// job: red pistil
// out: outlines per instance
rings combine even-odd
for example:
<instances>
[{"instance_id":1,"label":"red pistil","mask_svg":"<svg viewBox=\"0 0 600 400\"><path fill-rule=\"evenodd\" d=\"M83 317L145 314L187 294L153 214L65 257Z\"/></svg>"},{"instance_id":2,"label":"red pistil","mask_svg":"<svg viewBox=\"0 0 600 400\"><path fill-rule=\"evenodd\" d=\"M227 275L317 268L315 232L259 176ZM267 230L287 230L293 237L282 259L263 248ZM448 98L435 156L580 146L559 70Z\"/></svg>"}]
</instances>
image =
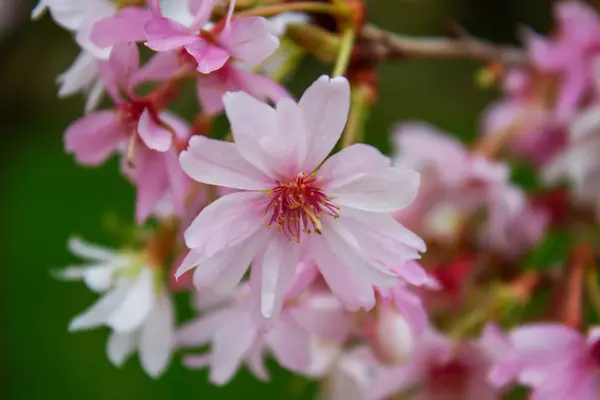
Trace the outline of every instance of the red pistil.
<instances>
[{"instance_id":1,"label":"red pistil","mask_svg":"<svg viewBox=\"0 0 600 400\"><path fill-rule=\"evenodd\" d=\"M333 205L318 185L315 177L300 173L292 182L278 182L278 186L268 191L267 196L270 200L265 210L265 214L272 212L271 217L267 225L269 229L274 223L278 230L282 232L287 236L295 237L299 243L301 232L309 233L313 231L320 234L322 227L319 218L325 214L335 218L339 217L338 211L339 207Z\"/></svg>"}]
</instances>

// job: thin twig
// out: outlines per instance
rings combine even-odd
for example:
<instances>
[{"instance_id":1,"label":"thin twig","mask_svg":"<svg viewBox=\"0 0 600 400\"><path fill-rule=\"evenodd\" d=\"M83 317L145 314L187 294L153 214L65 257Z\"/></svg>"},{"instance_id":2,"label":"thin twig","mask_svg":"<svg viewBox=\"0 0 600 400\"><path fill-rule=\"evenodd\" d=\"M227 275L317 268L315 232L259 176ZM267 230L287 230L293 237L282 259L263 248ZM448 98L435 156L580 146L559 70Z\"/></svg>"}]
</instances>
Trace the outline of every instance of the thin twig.
<instances>
[{"instance_id":1,"label":"thin twig","mask_svg":"<svg viewBox=\"0 0 600 400\"><path fill-rule=\"evenodd\" d=\"M367 54L361 55L378 60L383 60L405 58L460 58L471 59L486 62L499 62L509 65L522 65L528 62L525 52L515 47L495 44L468 36L456 38L417 38L401 35L386 31L373 25L369 24L362 28L360 39L365 46L361 46Z\"/></svg>"}]
</instances>

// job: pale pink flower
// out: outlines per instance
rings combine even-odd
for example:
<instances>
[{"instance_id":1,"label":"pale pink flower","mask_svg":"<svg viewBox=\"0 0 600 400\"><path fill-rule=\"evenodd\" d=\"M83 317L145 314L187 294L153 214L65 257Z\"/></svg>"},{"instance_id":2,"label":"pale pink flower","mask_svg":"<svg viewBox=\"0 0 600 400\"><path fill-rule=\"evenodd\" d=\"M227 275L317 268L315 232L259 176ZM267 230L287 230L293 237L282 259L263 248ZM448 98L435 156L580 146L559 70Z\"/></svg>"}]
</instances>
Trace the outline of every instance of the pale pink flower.
<instances>
[{"instance_id":1,"label":"pale pink flower","mask_svg":"<svg viewBox=\"0 0 600 400\"><path fill-rule=\"evenodd\" d=\"M536 67L543 71L558 74L562 81L556 105L556 112L559 120L565 120L571 116L589 90L592 78L592 62L600 54L600 21L596 12L592 6L586 4L582 1L570 1L566 2L559 2L555 7L555 16L558 22L556 39L548 39L531 32L526 36L529 54Z\"/></svg>"},{"instance_id":2,"label":"pale pink flower","mask_svg":"<svg viewBox=\"0 0 600 400\"><path fill-rule=\"evenodd\" d=\"M258 305L252 303L247 285L243 285L227 296L216 296L199 293L199 304L204 315L199 319L183 326L177 335L177 343L179 347L198 346L211 343L211 352L201 355L185 356L184 363L191 368L199 368L210 367L210 381L216 384L224 384L229 381L241 364L246 363L258 378L266 380L269 376L263 364L266 353L273 354L282 366L293 371L315 376L325 370L335 354L327 347L338 348L346 340L351 328L350 316L343 310L340 303L330 294L323 292L304 292L302 296L295 298L286 305L278 319L267 329L253 320L250 309Z\"/></svg>"},{"instance_id":3,"label":"pale pink flower","mask_svg":"<svg viewBox=\"0 0 600 400\"><path fill-rule=\"evenodd\" d=\"M347 79L322 76L306 90L298 104L289 99L282 99L275 109L242 92L227 94L223 99L235 142L229 143L196 136L180 157L183 169L193 178L204 183L236 188L242 191L222 197L204 209L185 233L186 245L192 249L178 272L179 276L195 266L202 277L196 280L197 287L233 286L241 280L251 262L251 285L254 294L261 297L261 315L266 318L272 318L281 307L284 294L290 286L298 260L314 261L333 292L349 307L371 309L375 302L373 287L394 287L402 278L412 284L421 285L428 281L427 275L421 268L400 268L409 260L418 258L425 246L422 240L393 220L389 213L410 204L416 194L420 176L413 171L390 167L390 160L373 147L359 144L346 148L322 163L340 137L348 115L350 91Z\"/></svg>"},{"instance_id":4,"label":"pale pink flower","mask_svg":"<svg viewBox=\"0 0 600 400\"><path fill-rule=\"evenodd\" d=\"M539 81L550 78L537 76L522 70L510 70L503 81L505 98L489 106L484 112L481 129L485 135L506 135L507 131L518 130L519 132L507 145L517 154L530 160L537 166L543 165L550 161L565 146L566 136L565 124L557 120L553 109L548 108L546 99L541 97L539 86L547 83Z\"/></svg>"},{"instance_id":5,"label":"pale pink flower","mask_svg":"<svg viewBox=\"0 0 600 400\"><path fill-rule=\"evenodd\" d=\"M74 154L78 162L88 165L97 165L103 162L114 153L123 152L129 146L134 146L133 156L134 168L126 166L126 172L136 183L138 191L136 218L138 222L143 222L167 193L171 196L177 214L182 215L184 208L185 194L190 181L182 171L178 163L177 143L186 143L190 132L189 127L177 117L161 111L149 100L135 96L132 91L134 87L141 82L140 76L147 80L153 75L161 75L162 70L139 69L139 55L137 46L132 43L115 45L107 64L102 66L105 85L117 105L116 109L91 113L73 123L65 133L65 146L67 151ZM121 93L126 94L126 99L121 98Z\"/></svg>"},{"instance_id":6,"label":"pale pink flower","mask_svg":"<svg viewBox=\"0 0 600 400\"><path fill-rule=\"evenodd\" d=\"M77 239L70 239L69 246L73 253L86 260L89 264L64 269L56 274L60 279L73 280L82 279L91 290L103 295L97 302L72 320L69 326L71 332L91 329L102 326L109 326L112 331L107 344L107 356L115 366L121 367L130 356L137 350L139 354L141 365L149 376L157 377L163 373L168 365L173 350L174 324L173 305L165 287L159 284L162 280L160 266L149 265L135 253L114 251L86 243Z\"/></svg>"},{"instance_id":7,"label":"pale pink flower","mask_svg":"<svg viewBox=\"0 0 600 400\"><path fill-rule=\"evenodd\" d=\"M594 327L590 330L587 339L578 332L565 326L551 323L541 323L520 326L514 329L505 337L495 326L488 327L488 334L498 345L500 357L490 373L490 381L499 386L503 386L515 379L521 384L532 388L531 400L595 400L600 398L600 328Z\"/></svg>"},{"instance_id":8,"label":"pale pink flower","mask_svg":"<svg viewBox=\"0 0 600 400\"><path fill-rule=\"evenodd\" d=\"M210 30L203 29L209 20L214 1L203 1L193 18L181 18L182 13L178 12L171 17L161 8L162 16L157 16L151 21L146 24L147 46L153 50L159 52L182 49L196 60L198 72L209 73L219 69L231 58L236 58L244 61L252 65L258 65L275 51L279 45L279 39L269 30L266 20L261 17L253 17L231 20L232 6L224 24L217 25Z\"/></svg>"},{"instance_id":9,"label":"pale pink flower","mask_svg":"<svg viewBox=\"0 0 600 400\"><path fill-rule=\"evenodd\" d=\"M489 342L483 339L476 341L456 343L434 331L428 331L420 336L410 360L403 364L379 369L372 380L367 398L372 399L384 399L395 394L399 394L416 389L416 394L410 399L427 400L491 400L501 398L500 393L487 382L487 372L493 360L496 351L495 342Z\"/></svg>"}]
</instances>

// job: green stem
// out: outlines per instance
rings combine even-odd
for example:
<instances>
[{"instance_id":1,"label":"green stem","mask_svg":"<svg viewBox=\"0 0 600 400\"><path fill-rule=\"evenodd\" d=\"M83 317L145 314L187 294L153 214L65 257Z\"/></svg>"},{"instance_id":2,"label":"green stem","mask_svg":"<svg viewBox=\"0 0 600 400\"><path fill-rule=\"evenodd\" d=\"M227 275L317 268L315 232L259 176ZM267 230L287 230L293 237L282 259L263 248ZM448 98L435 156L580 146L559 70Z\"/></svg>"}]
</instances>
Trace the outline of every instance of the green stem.
<instances>
[{"instance_id":1,"label":"green stem","mask_svg":"<svg viewBox=\"0 0 600 400\"><path fill-rule=\"evenodd\" d=\"M324 3L314 2L310 2L306 2L288 3L262 7L243 11L233 14L237 18L256 16L268 17L291 11L299 11L315 13L336 14L345 15L345 11L333 5Z\"/></svg>"},{"instance_id":2,"label":"green stem","mask_svg":"<svg viewBox=\"0 0 600 400\"><path fill-rule=\"evenodd\" d=\"M339 51L337 57L336 63L333 72L332 76L342 76L345 74L349 64L353 48L355 37L355 33L353 28L347 28L344 33Z\"/></svg>"},{"instance_id":3,"label":"green stem","mask_svg":"<svg viewBox=\"0 0 600 400\"><path fill-rule=\"evenodd\" d=\"M597 315L600 319L600 287L598 283L598 275L595 265L589 268L586 281L586 284L588 299Z\"/></svg>"},{"instance_id":4,"label":"green stem","mask_svg":"<svg viewBox=\"0 0 600 400\"><path fill-rule=\"evenodd\" d=\"M367 98L369 95L367 87L359 86L352 90L351 101L351 108L346 128L342 140L342 149L362 140L364 135L364 129L368 114L370 104Z\"/></svg>"}]
</instances>

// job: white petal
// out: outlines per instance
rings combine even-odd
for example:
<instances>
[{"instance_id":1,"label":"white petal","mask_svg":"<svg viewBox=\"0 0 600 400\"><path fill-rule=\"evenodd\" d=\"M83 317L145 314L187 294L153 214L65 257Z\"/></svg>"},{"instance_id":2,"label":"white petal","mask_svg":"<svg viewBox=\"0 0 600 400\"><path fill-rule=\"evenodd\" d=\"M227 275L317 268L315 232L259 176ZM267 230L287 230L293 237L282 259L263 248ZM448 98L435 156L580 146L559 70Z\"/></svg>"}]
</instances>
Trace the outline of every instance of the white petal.
<instances>
[{"instance_id":1,"label":"white petal","mask_svg":"<svg viewBox=\"0 0 600 400\"><path fill-rule=\"evenodd\" d=\"M403 208L409 205L415 198L417 194L420 181L420 175L414 171L406 169L390 168L386 171L382 172L365 174L343 185L337 187L331 191L330 195L338 206L346 206L363 210L377 212L392 212Z\"/></svg>"},{"instance_id":2,"label":"white petal","mask_svg":"<svg viewBox=\"0 0 600 400\"><path fill-rule=\"evenodd\" d=\"M200 318L184 325L176 332L176 343L178 347L195 347L204 345L211 341L220 327L228 323L231 319L235 317L231 309L223 309L211 313L205 314Z\"/></svg>"},{"instance_id":3,"label":"white petal","mask_svg":"<svg viewBox=\"0 0 600 400\"><path fill-rule=\"evenodd\" d=\"M255 340L257 332L250 319L248 314L244 312L240 312L236 318L231 319L230 323L223 326L218 330L213 343L212 356L213 363L210 373L210 381L216 384L221 385L229 381L242 362L246 354L250 349Z\"/></svg>"},{"instance_id":4,"label":"white petal","mask_svg":"<svg viewBox=\"0 0 600 400\"><path fill-rule=\"evenodd\" d=\"M274 164L271 160L269 152L263 146L263 141L267 138L276 136L276 113L274 109L266 104L261 102L244 92L228 92L223 97L223 102L228 119L230 124L237 149L242 157L271 177L277 177L279 166Z\"/></svg>"},{"instance_id":5,"label":"white petal","mask_svg":"<svg viewBox=\"0 0 600 400\"><path fill-rule=\"evenodd\" d=\"M152 312L148 317L141 329L140 344L139 351L140 361L147 374L154 378L160 376L166 368L172 354L174 338L174 322L173 307L170 297L164 292L158 299Z\"/></svg>"},{"instance_id":6,"label":"white petal","mask_svg":"<svg viewBox=\"0 0 600 400\"><path fill-rule=\"evenodd\" d=\"M160 10L163 16L176 22L185 27L190 27L194 22L194 17L191 12L190 7L190 0L159 0Z\"/></svg>"},{"instance_id":7,"label":"white petal","mask_svg":"<svg viewBox=\"0 0 600 400\"><path fill-rule=\"evenodd\" d=\"M259 229L266 229L264 225L264 194L257 192L239 192L225 195L204 208L191 224L184 234L185 242L188 247L202 253L207 257L211 257L225 248L232 247L244 241Z\"/></svg>"},{"instance_id":8,"label":"white petal","mask_svg":"<svg viewBox=\"0 0 600 400\"><path fill-rule=\"evenodd\" d=\"M574 118L573 122L570 127L570 135L573 140L584 140L592 135L600 133L600 104L586 109L578 117Z\"/></svg>"},{"instance_id":9,"label":"white petal","mask_svg":"<svg viewBox=\"0 0 600 400\"><path fill-rule=\"evenodd\" d=\"M128 283L119 286L108 293L82 313L78 315L70 322L69 331L74 331L90 329L106 324L107 320L110 315L121 303L126 297L130 289L130 284Z\"/></svg>"},{"instance_id":10,"label":"white petal","mask_svg":"<svg viewBox=\"0 0 600 400\"><path fill-rule=\"evenodd\" d=\"M189 176L197 181L208 184L239 189L252 190L261 190L270 188L272 182L266 175L243 158L239 153L235 144L207 138L203 136L193 136L190 141L188 149L180 154L181 167Z\"/></svg>"},{"instance_id":11,"label":"white petal","mask_svg":"<svg viewBox=\"0 0 600 400\"><path fill-rule=\"evenodd\" d=\"M308 368L311 360L310 353L310 335L291 319L286 316L282 316L277 322L274 327L267 335L267 343L272 350L278 362L285 368L292 370L302 370Z\"/></svg>"},{"instance_id":12,"label":"white petal","mask_svg":"<svg viewBox=\"0 0 600 400\"><path fill-rule=\"evenodd\" d=\"M306 90L299 101L299 105L303 112L306 132L308 136L308 156L304 167L310 172L319 165L331 151L339 139L346 123L350 104L350 85L344 77L329 78L328 76L321 76Z\"/></svg>"},{"instance_id":13,"label":"white petal","mask_svg":"<svg viewBox=\"0 0 600 400\"><path fill-rule=\"evenodd\" d=\"M114 264L109 264L107 265L103 265L87 267L84 272L83 277L86 284L89 289L97 293L101 293L107 291L112 286L113 282L113 273L115 268Z\"/></svg>"},{"instance_id":14,"label":"white petal","mask_svg":"<svg viewBox=\"0 0 600 400\"><path fill-rule=\"evenodd\" d=\"M69 250L74 254L82 258L87 260L100 261L110 261L114 260L115 256L115 252L109 249L99 246L91 244L77 237L72 237L74 238L69 239L68 246Z\"/></svg>"},{"instance_id":15,"label":"white petal","mask_svg":"<svg viewBox=\"0 0 600 400\"><path fill-rule=\"evenodd\" d=\"M135 351L139 335L139 332L135 331L126 333L120 333L113 331L109 337L107 345L107 356L110 362L117 367L122 367L125 362L132 354Z\"/></svg>"},{"instance_id":16,"label":"white petal","mask_svg":"<svg viewBox=\"0 0 600 400\"><path fill-rule=\"evenodd\" d=\"M154 305L156 300L155 293L153 272L147 268L143 268L138 275L123 300L107 319L107 324L113 329L118 332L129 332L140 327L144 321L148 316Z\"/></svg>"}]
</instances>

